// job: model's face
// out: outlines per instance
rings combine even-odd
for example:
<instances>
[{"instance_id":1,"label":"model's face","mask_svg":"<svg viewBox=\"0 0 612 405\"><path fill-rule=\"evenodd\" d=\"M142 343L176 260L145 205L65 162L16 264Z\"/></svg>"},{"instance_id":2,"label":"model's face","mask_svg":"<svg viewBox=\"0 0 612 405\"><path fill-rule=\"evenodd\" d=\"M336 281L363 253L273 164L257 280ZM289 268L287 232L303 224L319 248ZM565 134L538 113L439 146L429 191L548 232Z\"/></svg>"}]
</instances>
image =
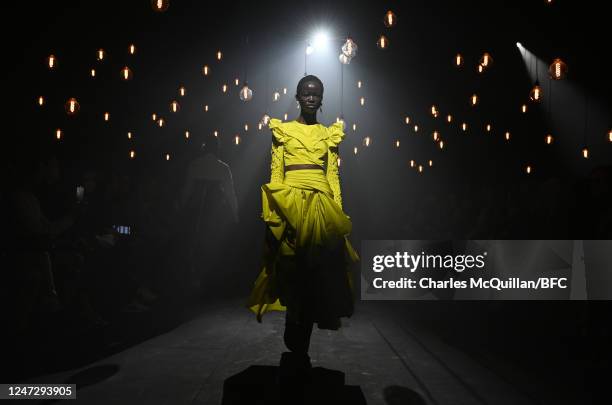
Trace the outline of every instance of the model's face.
<instances>
[{"instance_id":1,"label":"model's face","mask_svg":"<svg viewBox=\"0 0 612 405\"><path fill-rule=\"evenodd\" d=\"M296 99L299 103L302 111L309 113L315 113L320 108L322 104L323 90L321 85L316 81L307 81L298 89L298 93L296 95Z\"/></svg>"}]
</instances>

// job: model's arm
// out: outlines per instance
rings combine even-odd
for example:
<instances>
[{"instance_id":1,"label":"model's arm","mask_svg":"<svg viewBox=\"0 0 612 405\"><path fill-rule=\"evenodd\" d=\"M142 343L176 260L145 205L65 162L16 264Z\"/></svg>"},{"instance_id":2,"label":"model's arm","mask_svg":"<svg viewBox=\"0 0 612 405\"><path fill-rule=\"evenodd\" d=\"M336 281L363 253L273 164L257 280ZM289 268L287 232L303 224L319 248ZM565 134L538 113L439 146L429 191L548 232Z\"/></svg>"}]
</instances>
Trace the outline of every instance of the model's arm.
<instances>
[{"instance_id":1,"label":"model's arm","mask_svg":"<svg viewBox=\"0 0 612 405\"><path fill-rule=\"evenodd\" d=\"M342 202L340 182L339 175L339 165L338 167L339 152L338 147L332 147L328 150L327 173L327 179L331 189L333 193L335 202L342 208Z\"/></svg>"},{"instance_id":2,"label":"model's arm","mask_svg":"<svg viewBox=\"0 0 612 405\"><path fill-rule=\"evenodd\" d=\"M284 149L283 144L274 138L272 139L271 156L271 170L270 183L283 183L284 177L284 157L283 159Z\"/></svg>"}]
</instances>

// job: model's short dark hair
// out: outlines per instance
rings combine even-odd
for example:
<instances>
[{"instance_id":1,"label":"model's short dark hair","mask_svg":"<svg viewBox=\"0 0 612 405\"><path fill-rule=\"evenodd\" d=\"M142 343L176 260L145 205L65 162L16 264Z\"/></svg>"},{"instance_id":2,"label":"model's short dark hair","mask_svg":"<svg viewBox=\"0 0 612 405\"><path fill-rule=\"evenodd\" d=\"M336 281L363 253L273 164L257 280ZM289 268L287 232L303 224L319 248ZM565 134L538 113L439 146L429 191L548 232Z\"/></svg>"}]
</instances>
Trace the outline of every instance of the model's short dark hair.
<instances>
[{"instance_id":1,"label":"model's short dark hair","mask_svg":"<svg viewBox=\"0 0 612 405\"><path fill-rule=\"evenodd\" d=\"M314 81L319 83L323 93L324 87L322 82L317 76L311 75L307 75L302 78L298 83L296 90L296 94L299 93L299 89L307 82Z\"/></svg>"}]
</instances>

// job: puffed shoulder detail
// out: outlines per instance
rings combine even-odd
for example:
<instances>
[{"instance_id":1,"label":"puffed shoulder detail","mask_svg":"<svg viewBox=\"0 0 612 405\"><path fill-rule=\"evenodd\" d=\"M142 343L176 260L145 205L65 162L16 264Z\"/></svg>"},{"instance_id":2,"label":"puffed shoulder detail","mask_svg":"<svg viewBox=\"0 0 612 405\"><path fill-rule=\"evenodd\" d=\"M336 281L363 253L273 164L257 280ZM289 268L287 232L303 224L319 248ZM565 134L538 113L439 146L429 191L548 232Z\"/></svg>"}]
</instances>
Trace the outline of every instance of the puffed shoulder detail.
<instances>
[{"instance_id":1,"label":"puffed shoulder detail","mask_svg":"<svg viewBox=\"0 0 612 405\"><path fill-rule=\"evenodd\" d=\"M271 118L268 125L273 134L274 138L279 142L283 144L286 139L287 136L285 130L284 132L283 124L284 124L280 119L272 118Z\"/></svg>"},{"instance_id":2,"label":"puffed shoulder detail","mask_svg":"<svg viewBox=\"0 0 612 405\"><path fill-rule=\"evenodd\" d=\"M340 142L341 143L345 136L344 127L344 123L342 121L331 124L327 129L329 136L328 140L333 146L337 146Z\"/></svg>"}]
</instances>

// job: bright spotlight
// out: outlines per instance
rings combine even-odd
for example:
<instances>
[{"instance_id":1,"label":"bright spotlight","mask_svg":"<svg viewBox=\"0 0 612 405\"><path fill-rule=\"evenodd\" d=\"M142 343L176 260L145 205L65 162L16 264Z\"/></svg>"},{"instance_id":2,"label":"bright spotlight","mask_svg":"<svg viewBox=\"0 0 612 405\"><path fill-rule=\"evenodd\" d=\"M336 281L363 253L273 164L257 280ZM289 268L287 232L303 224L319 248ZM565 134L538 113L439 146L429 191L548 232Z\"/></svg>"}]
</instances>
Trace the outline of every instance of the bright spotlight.
<instances>
[{"instance_id":1,"label":"bright spotlight","mask_svg":"<svg viewBox=\"0 0 612 405\"><path fill-rule=\"evenodd\" d=\"M321 32L317 33L314 37L313 45L315 49L323 49L327 44L328 40L328 36L326 32Z\"/></svg>"},{"instance_id":2,"label":"bright spotlight","mask_svg":"<svg viewBox=\"0 0 612 405\"><path fill-rule=\"evenodd\" d=\"M522 44L519 42L517 42L516 45L518 48L522 48Z\"/></svg>"}]
</instances>

